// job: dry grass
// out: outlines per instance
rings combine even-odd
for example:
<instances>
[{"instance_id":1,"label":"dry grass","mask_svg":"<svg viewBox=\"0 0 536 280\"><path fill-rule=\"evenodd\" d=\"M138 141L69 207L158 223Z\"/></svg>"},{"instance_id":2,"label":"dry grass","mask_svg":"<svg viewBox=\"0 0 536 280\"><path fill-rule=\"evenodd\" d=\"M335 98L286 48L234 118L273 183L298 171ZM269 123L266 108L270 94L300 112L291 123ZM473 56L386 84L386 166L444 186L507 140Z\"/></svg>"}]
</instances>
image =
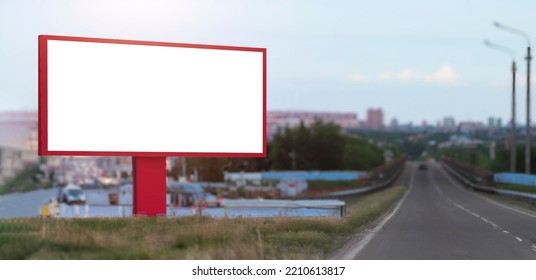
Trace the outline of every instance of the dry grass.
<instances>
[{"instance_id":1,"label":"dry grass","mask_svg":"<svg viewBox=\"0 0 536 280\"><path fill-rule=\"evenodd\" d=\"M497 184L495 187L497 188L515 191L531 193L536 193L536 187L534 186L517 185L511 184Z\"/></svg>"},{"instance_id":2,"label":"dry grass","mask_svg":"<svg viewBox=\"0 0 536 280\"><path fill-rule=\"evenodd\" d=\"M397 186L367 196L347 200L347 218L253 218L219 219L204 217L160 218L66 219L20 219L0 220L0 259L324 259L351 235L381 215L403 195L405 187Z\"/></svg>"}]
</instances>

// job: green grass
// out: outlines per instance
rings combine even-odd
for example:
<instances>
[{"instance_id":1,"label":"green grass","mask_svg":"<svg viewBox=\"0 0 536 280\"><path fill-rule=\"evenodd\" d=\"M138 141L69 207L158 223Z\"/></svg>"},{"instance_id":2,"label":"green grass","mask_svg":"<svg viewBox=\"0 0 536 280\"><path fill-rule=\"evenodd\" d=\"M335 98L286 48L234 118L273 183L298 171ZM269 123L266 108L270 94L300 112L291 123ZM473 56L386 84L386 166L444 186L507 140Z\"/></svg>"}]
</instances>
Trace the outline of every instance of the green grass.
<instances>
[{"instance_id":1,"label":"green grass","mask_svg":"<svg viewBox=\"0 0 536 280\"><path fill-rule=\"evenodd\" d=\"M494 187L498 188L508 190L523 192L530 193L536 193L536 187L534 186L517 185L511 184L498 184Z\"/></svg>"},{"instance_id":2,"label":"green grass","mask_svg":"<svg viewBox=\"0 0 536 280\"><path fill-rule=\"evenodd\" d=\"M0 259L326 259L330 253L340 247L351 236L379 217L397 201L401 198L406 189L401 185L368 195L347 200L347 218L284 218L280 217L268 218L252 218L218 219L206 217L191 217L171 218L157 217L123 218L60 219L48 219L36 218L0 220Z\"/></svg>"}]
</instances>

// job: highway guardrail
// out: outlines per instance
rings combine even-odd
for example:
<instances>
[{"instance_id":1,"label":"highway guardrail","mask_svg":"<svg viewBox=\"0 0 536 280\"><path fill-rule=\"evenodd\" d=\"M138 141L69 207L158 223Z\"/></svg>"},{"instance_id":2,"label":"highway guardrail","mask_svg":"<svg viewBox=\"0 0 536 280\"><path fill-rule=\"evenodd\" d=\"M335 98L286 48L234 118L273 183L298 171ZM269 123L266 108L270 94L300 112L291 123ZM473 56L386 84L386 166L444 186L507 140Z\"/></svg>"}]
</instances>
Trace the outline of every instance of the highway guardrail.
<instances>
[{"instance_id":1,"label":"highway guardrail","mask_svg":"<svg viewBox=\"0 0 536 280\"><path fill-rule=\"evenodd\" d=\"M459 172L454 168L444 161L441 161L442 165L450 174L461 182L466 186L475 190L487 192L509 197L529 202L529 203L536 204L536 194L516 191L506 190L500 189L492 186L479 184L472 181L466 177L460 172Z\"/></svg>"},{"instance_id":2,"label":"highway guardrail","mask_svg":"<svg viewBox=\"0 0 536 280\"><path fill-rule=\"evenodd\" d=\"M398 177L404 169L406 160L407 160L405 156L400 158L396 159L389 163L381 166L370 171L371 175L370 174L369 186L357 189L338 191L332 192L322 195L322 197L344 197L349 196L362 195L374 192L380 190L393 184Z\"/></svg>"}]
</instances>

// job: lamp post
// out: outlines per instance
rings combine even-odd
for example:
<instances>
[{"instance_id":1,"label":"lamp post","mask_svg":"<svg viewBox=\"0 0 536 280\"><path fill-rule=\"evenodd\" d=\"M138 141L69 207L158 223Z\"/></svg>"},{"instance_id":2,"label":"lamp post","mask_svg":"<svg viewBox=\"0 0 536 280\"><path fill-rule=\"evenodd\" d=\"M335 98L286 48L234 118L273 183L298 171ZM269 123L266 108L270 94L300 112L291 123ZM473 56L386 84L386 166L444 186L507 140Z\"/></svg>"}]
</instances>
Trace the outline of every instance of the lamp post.
<instances>
[{"instance_id":1,"label":"lamp post","mask_svg":"<svg viewBox=\"0 0 536 280\"><path fill-rule=\"evenodd\" d=\"M518 29L507 26L495 21L493 22L494 26L502 30L519 35L525 39L527 43L527 55L525 58L527 62L527 94L526 98L527 100L526 129L525 152L525 173L530 175L531 171L531 130L530 107L530 62L532 58L531 55L531 44L529 36L525 32Z\"/></svg>"},{"instance_id":2,"label":"lamp post","mask_svg":"<svg viewBox=\"0 0 536 280\"><path fill-rule=\"evenodd\" d=\"M511 129L510 142L509 140L510 146L510 172L515 174L516 170L516 146L517 148L516 141L516 106L515 85L516 73L515 54L512 50L506 47L492 43L486 39L483 43L487 46L491 48L511 55L512 59L512 69L511 67L512 75L512 114Z\"/></svg>"}]
</instances>

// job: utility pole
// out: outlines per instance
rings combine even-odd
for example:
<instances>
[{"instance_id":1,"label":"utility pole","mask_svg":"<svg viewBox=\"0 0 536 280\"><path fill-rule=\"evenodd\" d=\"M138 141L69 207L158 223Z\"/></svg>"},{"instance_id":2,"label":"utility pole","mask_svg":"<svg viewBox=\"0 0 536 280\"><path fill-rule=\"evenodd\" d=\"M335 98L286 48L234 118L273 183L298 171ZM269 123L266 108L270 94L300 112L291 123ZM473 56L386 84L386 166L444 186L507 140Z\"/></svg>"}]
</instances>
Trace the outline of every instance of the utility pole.
<instances>
[{"instance_id":1,"label":"utility pole","mask_svg":"<svg viewBox=\"0 0 536 280\"><path fill-rule=\"evenodd\" d=\"M531 171L531 132L530 103L530 62L532 58L531 55L531 42L529 37L527 33L519 29L504 25L500 23L495 21L493 22L494 26L504 31L518 35L522 37L526 40L527 44L527 55L525 58L527 62L527 94L526 98L527 104L526 123L525 152L525 173L530 175Z\"/></svg>"},{"instance_id":2,"label":"utility pole","mask_svg":"<svg viewBox=\"0 0 536 280\"><path fill-rule=\"evenodd\" d=\"M512 59L512 69L511 67L512 75L512 116L511 127L510 142L509 140L510 146L510 172L515 174L516 170L516 155L517 151L516 130L516 96L515 92L516 74L516 70L515 55L514 51L508 48L501 45L495 44L485 39L484 44L491 48L511 55Z\"/></svg>"},{"instance_id":3,"label":"utility pole","mask_svg":"<svg viewBox=\"0 0 536 280\"><path fill-rule=\"evenodd\" d=\"M517 152L516 129L516 99L515 92L516 70L516 66L515 61L512 61L512 117L512 126L510 146L510 172L512 173L516 173L516 160L517 162L516 156Z\"/></svg>"},{"instance_id":4,"label":"utility pole","mask_svg":"<svg viewBox=\"0 0 536 280\"><path fill-rule=\"evenodd\" d=\"M531 123L530 112L531 108L530 103L530 62L532 58L531 55L531 49L530 44L527 48L527 57L525 58L527 61L527 95L526 97L527 101L526 128L526 132L525 155L525 173L530 175L531 171Z\"/></svg>"}]
</instances>

